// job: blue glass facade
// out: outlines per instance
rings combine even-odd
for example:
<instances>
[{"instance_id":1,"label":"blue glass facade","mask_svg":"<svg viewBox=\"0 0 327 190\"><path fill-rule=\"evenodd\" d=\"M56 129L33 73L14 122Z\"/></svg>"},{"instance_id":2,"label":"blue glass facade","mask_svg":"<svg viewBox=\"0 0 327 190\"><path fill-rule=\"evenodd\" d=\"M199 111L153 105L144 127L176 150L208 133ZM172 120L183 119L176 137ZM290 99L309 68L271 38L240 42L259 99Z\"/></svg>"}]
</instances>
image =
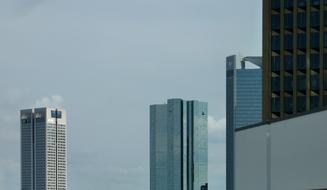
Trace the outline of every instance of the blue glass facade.
<instances>
[{"instance_id":1,"label":"blue glass facade","mask_svg":"<svg viewBox=\"0 0 327 190\"><path fill-rule=\"evenodd\" d=\"M196 101L184 101L180 99L170 99L167 104L150 106L150 190L200 190L207 186L208 141L207 120L207 103Z\"/></svg>"},{"instance_id":2,"label":"blue glass facade","mask_svg":"<svg viewBox=\"0 0 327 190\"><path fill-rule=\"evenodd\" d=\"M261 122L262 120L262 69L259 67L253 67L249 68L245 67L245 59L235 55L227 57L226 62L227 69L226 70L226 125L226 136L227 140L226 145L226 186L227 190L234 190L234 143L235 129L243 127L249 125ZM258 63L255 64L258 66Z\"/></svg>"}]
</instances>

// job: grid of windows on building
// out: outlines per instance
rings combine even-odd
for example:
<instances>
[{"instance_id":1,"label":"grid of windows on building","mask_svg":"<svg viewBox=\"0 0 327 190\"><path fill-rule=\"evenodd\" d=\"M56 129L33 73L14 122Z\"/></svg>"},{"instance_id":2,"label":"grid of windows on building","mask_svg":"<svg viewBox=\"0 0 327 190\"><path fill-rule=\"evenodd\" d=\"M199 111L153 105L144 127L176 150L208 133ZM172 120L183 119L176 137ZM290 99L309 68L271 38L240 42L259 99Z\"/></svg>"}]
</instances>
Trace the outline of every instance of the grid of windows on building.
<instances>
[{"instance_id":1,"label":"grid of windows on building","mask_svg":"<svg viewBox=\"0 0 327 190\"><path fill-rule=\"evenodd\" d=\"M264 72L265 84L268 88L264 96L268 97L264 102L265 109L264 118L266 120L278 118L317 109L327 105L327 69L327 0L269 0L264 2Z\"/></svg>"}]
</instances>

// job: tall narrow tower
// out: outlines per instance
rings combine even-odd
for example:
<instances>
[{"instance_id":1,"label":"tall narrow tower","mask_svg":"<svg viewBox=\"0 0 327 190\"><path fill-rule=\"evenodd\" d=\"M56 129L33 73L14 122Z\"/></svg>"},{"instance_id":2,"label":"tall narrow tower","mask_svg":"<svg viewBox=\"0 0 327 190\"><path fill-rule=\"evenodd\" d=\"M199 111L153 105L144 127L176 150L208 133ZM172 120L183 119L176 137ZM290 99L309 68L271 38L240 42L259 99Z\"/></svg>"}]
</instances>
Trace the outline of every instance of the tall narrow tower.
<instances>
[{"instance_id":1,"label":"tall narrow tower","mask_svg":"<svg viewBox=\"0 0 327 190\"><path fill-rule=\"evenodd\" d=\"M67 164L66 119L66 113L63 109L40 108L31 109L21 110L21 190L67 190Z\"/></svg>"},{"instance_id":2,"label":"tall narrow tower","mask_svg":"<svg viewBox=\"0 0 327 190\"><path fill-rule=\"evenodd\" d=\"M226 58L226 129L226 135L227 139L226 144L226 190L234 190L234 183L235 157L234 159L235 150L234 146L235 140L235 130L245 126L261 122L262 120L262 58L250 56L248 57L244 57L233 55Z\"/></svg>"},{"instance_id":3,"label":"tall narrow tower","mask_svg":"<svg viewBox=\"0 0 327 190\"><path fill-rule=\"evenodd\" d=\"M207 111L207 103L196 101L184 101L180 99L170 99L167 104L157 105L150 106L150 190L207 190L208 186L207 172L208 168L208 146Z\"/></svg>"}]
</instances>

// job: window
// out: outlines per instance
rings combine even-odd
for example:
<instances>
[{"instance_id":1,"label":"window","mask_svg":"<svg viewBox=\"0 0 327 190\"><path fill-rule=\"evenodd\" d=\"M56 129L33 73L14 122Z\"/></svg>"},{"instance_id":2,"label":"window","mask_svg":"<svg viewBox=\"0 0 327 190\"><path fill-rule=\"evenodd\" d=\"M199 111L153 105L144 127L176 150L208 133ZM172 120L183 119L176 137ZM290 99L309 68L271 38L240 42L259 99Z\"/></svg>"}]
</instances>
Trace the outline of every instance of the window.
<instances>
[{"instance_id":1,"label":"window","mask_svg":"<svg viewBox=\"0 0 327 190\"><path fill-rule=\"evenodd\" d=\"M311 12L311 16L310 14L311 20L311 27L319 27L320 23L320 17L319 12L315 11L316 12Z\"/></svg>"},{"instance_id":2,"label":"window","mask_svg":"<svg viewBox=\"0 0 327 190\"><path fill-rule=\"evenodd\" d=\"M279 97L275 97L271 99L271 106L272 112L280 112L280 98Z\"/></svg>"},{"instance_id":3,"label":"window","mask_svg":"<svg viewBox=\"0 0 327 190\"><path fill-rule=\"evenodd\" d=\"M311 33L311 48L318 49L320 44L319 41L320 43L319 38L320 40L319 36L320 37L318 32L313 32L315 33Z\"/></svg>"},{"instance_id":4,"label":"window","mask_svg":"<svg viewBox=\"0 0 327 190\"><path fill-rule=\"evenodd\" d=\"M285 76L284 81L284 90L289 92L293 91L293 77L291 76Z\"/></svg>"},{"instance_id":5,"label":"window","mask_svg":"<svg viewBox=\"0 0 327 190\"><path fill-rule=\"evenodd\" d=\"M53 110L51 112L51 117L54 118L62 118L62 112L61 111Z\"/></svg>"},{"instance_id":6,"label":"window","mask_svg":"<svg viewBox=\"0 0 327 190\"><path fill-rule=\"evenodd\" d=\"M271 86L272 92L279 92L280 90L280 77L272 77L271 80Z\"/></svg>"},{"instance_id":7,"label":"window","mask_svg":"<svg viewBox=\"0 0 327 190\"><path fill-rule=\"evenodd\" d=\"M287 71L292 71L293 69L293 56L291 55L285 55L284 58L284 69Z\"/></svg>"},{"instance_id":8,"label":"window","mask_svg":"<svg viewBox=\"0 0 327 190\"><path fill-rule=\"evenodd\" d=\"M273 56L271 62L271 70L274 72L279 72L280 70L280 56Z\"/></svg>"},{"instance_id":9,"label":"window","mask_svg":"<svg viewBox=\"0 0 327 190\"><path fill-rule=\"evenodd\" d=\"M284 20L284 24L286 29L290 29L293 28L293 14L285 14Z\"/></svg>"},{"instance_id":10,"label":"window","mask_svg":"<svg viewBox=\"0 0 327 190\"><path fill-rule=\"evenodd\" d=\"M272 0L271 4L272 2L272 9L280 9L280 0Z\"/></svg>"},{"instance_id":11,"label":"window","mask_svg":"<svg viewBox=\"0 0 327 190\"><path fill-rule=\"evenodd\" d=\"M288 34L284 36L284 46L286 50L290 50L293 49L293 35L289 34Z\"/></svg>"},{"instance_id":12,"label":"window","mask_svg":"<svg viewBox=\"0 0 327 190\"><path fill-rule=\"evenodd\" d=\"M318 89L319 91L319 75L312 75L311 78L311 82L310 80L311 86L311 90L317 91Z\"/></svg>"},{"instance_id":13,"label":"window","mask_svg":"<svg viewBox=\"0 0 327 190\"><path fill-rule=\"evenodd\" d=\"M320 0L311 0L312 7L313 6L319 6L320 4Z\"/></svg>"},{"instance_id":14,"label":"window","mask_svg":"<svg viewBox=\"0 0 327 190\"><path fill-rule=\"evenodd\" d=\"M319 69L320 67L320 58L319 54L311 54L310 61L310 65L311 69Z\"/></svg>"},{"instance_id":15,"label":"window","mask_svg":"<svg viewBox=\"0 0 327 190\"><path fill-rule=\"evenodd\" d=\"M297 58L297 69L300 70L306 70L306 56L304 55L298 55Z\"/></svg>"},{"instance_id":16,"label":"window","mask_svg":"<svg viewBox=\"0 0 327 190\"><path fill-rule=\"evenodd\" d=\"M324 64L324 68L327 69L327 54L326 53L322 56L324 56L323 60Z\"/></svg>"},{"instance_id":17,"label":"window","mask_svg":"<svg viewBox=\"0 0 327 190\"><path fill-rule=\"evenodd\" d=\"M327 11L324 11L324 25L327 26Z\"/></svg>"},{"instance_id":18,"label":"window","mask_svg":"<svg viewBox=\"0 0 327 190\"><path fill-rule=\"evenodd\" d=\"M292 96L290 97L285 97L284 100L284 111L287 113L292 113L293 111L293 98Z\"/></svg>"},{"instance_id":19,"label":"window","mask_svg":"<svg viewBox=\"0 0 327 190\"><path fill-rule=\"evenodd\" d=\"M280 28L280 15L278 14L274 14L273 16L272 14L271 21L271 26L273 30L279 30Z\"/></svg>"},{"instance_id":20,"label":"window","mask_svg":"<svg viewBox=\"0 0 327 190\"><path fill-rule=\"evenodd\" d=\"M291 0L284 0L284 7L289 9L293 8L293 2L295 1Z\"/></svg>"},{"instance_id":21,"label":"window","mask_svg":"<svg viewBox=\"0 0 327 190\"><path fill-rule=\"evenodd\" d=\"M304 8L305 6L306 8L306 0L298 0L298 7Z\"/></svg>"},{"instance_id":22,"label":"window","mask_svg":"<svg viewBox=\"0 0 327 190\"><path fill-rule=\"evenodd\" d=\"M299 28L305 28L306 26L306 13L304 12L300 12L299 14L298 12L297 19L297 24Z\"/></svg>"},{"instance_id":23,"label":"window","mask_svg":"<svg viewBox=\"0 0 327 190\"><path fill-rule=\"evenodd\" d=\"M280 37L278 36L272 36L272 50L275 51L279 51L280 49Z\"/></svg>"},{"instance_id":24,"label":"window","mask_svg":"<svg viewBox=\"0 0 327 190\"><path fill-rule=\"evenodd\" d=\"M298 91L305 91L306 89L306 76L304 75L299 75L297 78L297 87Z\"/></svg>"},{"instance_id":25,"label":"window","mask_svg":"<svg viewBox=\"0 0 327 190\"><path fill-rule=\"evenodd\" d=\"M315 109L319 107L319 96L311 96L310 101L310 107L311 109Z\"/></svg>"},{"instance_id":26,"label":"window","mask_svg":"<svg viewBox=\"0 0 327 190\"><path fill-rule=\"evenodd\" d=\"M297 99L297 111L300 112L304 112L306 109L306 97L304 96L298 96Z\"/></svg>"},{"instance_id":27,"label":"window","mask_svg":"<svg viewBox=\"0 0 327 190\"><path fill-rule=\"evenodd\" d=\"M306 34L304 33L300 33L299 35L298 33L297 44L298 48L301 49L306 49Z\"/></svg>"}]
</instances>

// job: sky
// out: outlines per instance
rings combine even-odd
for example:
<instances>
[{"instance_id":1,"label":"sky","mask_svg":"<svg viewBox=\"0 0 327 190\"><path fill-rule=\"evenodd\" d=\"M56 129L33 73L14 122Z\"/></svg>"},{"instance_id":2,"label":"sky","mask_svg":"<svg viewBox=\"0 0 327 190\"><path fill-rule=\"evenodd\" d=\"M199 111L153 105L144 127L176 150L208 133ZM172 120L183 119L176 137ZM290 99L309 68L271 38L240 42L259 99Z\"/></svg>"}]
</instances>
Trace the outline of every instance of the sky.
<instances>
[{"instance_id":1,"label":"sky","mask_svg":"<svg viewBox=\"0 0 327 190\"><path fill-rule=\"evenodd\" d=\"M225 57L232 54L253 55L261 55L262 20L261 15L261 0L246 1L242 0L115 0L0 0L0 190L16 190L20 188L20 149L19 110L32 107L48 106L65 107L68 115L68 189L88 190L101 189L130 190L149 190L149 105L163 103L170 98L194 99L209 102L209 188L215 190L225 190Z\"/></svg>"}]
</instances>

